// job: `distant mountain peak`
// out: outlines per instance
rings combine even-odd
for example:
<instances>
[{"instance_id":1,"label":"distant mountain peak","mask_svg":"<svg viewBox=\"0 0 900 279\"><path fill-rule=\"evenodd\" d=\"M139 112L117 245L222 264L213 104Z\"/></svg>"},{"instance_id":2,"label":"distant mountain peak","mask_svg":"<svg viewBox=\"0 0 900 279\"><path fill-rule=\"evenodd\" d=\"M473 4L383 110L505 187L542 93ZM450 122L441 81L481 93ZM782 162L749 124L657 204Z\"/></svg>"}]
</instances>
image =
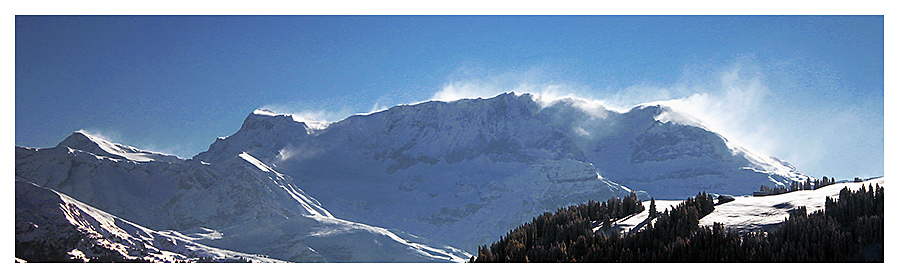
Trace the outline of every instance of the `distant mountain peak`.
<instances>
[{"instance_id":1,"label":"distant mountain peak","mask_svg":"<svg viewBox=\"0 0 900 279\"><path fill-rule=\"evenodd\" d=\"M66 147L92 153L96 155L120 159L130 160L136 162L148 162L152 161L173 162L181 160L176 156L143 150L130 146L111 142L98 136L92 135L84 131L79 130L74 132L68 137L58 144L57 147Z\"/></svg>"},{"instance_id":2,"label":"distant mountain peak","mask_svg":"<svg viewBox=\"0 0 900 279\"><path fill-rule=\"evenodd\" d=\"M278 114L266 109L256 109L246 117L241 128L243 130L270 130L276 128L296 127L305 130L309 127L303 122L295 121L291 115L283 114Z\"/></svg>"},{"instance_id":3,"label":"distant mountain peak","mask_svg":"<svg viewBox=\"0 0 900 279\"><path fill-rule=\"evenodd\" d=\"M83 150L90 149L95 147L99 148L100 145L114 145L114 143L101 138L97 136L91 135L86 132L82 130L74 132L56 146L65 146L70 148Z\"/></svg>"},{"instance_id":4,"label":"distant mountain peak","mask_svg":"<svg viewBox=\"0 0 900 279\"><path fill-rule=\"evenodd\" d=\"M259 109L254 110L252 114L264 115L275 116L280 115L271 110L263 108L261 108Z\"/></svg>"},{"instance_id":5,"label":"distant mountain peak","mask_svg":"<svg viewBox=\"0 0 900 279\"><path fill-rule=\"evenodd\" d=\"M245 153L251 154L258 158L264 158L274 154L268 154L275 146L281 147L288 143L307 136L318 130L310 127L306 122L298 121L293 115L285 114L279 114L267 109L257 109L250 113L245 119L240 129L232 135L224 138L219 138L211 144L209 149L196 155L194 159L210 162L220 161ZM322 125L316 122L311 124Z\"/></svg>"}]
</instances>

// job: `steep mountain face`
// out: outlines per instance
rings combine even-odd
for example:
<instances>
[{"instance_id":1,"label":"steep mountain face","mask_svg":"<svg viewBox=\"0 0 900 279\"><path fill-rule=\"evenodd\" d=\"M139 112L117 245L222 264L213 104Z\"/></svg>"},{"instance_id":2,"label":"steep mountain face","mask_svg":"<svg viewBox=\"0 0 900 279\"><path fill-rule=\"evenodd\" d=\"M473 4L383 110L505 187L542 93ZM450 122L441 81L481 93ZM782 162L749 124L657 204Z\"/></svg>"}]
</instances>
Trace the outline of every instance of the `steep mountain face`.
<instances>
[{"instance_id":1,"label":"steep mountain face","mask_svg":"<svg viewBox=\"0 0 900 279\"><path fill-rule=\"evenodd\" d=\"M194 159L208 162L224 160L243 152L248 152L261 158L275 156L279 153L272 154L267 152L277 151L289 143L302 139L315 131L305 123L296 121L289 115L279 115L267 110L259 109L250 114L245 120L238 132L228 137L228 142L223 138L219 138L211 145L209 150L198 154Z\"/></svg>"},{"instance_id":2,"label":"steep mountain face","mask_svg":"<svg viewBox=\"0 0 900 279\"><path fill-rule=\"evenodd\" d=\"M748 194L761 185L781 185L805 177L780 161L753 155L705 128L698 122L665 106L640 106L622 114L575 99L564 99L548 105L538 104L531 96L508 93L488 99L465 99L452 102L431 102L400 106L367 115L356 115L317 129L287 121L288 117L257 111L249 116L243 128L232 136L219 140L193 159L208 162L246 152L294 179L336 216L350 220L403 230L432 239L437 239L471 251L478 245L493 241L502 234L538 214L572 204L624 195L635 189L660 198L681 198L694 195L699 191L733 194ZM280 144L263 145L273 141L259 139L275 133L288 136L275 136ZM257 123L252 130L247 122Z\"/></svg>"},{"instance_id":3,"label":"steep mountain face","mask_svg":"<svg viewBox=\"0 0 900 279\"><path fill-rule=\"evenodd\" d=\"M97 261L193 262L202 261L231 261L276 262L280 261L259 256L215 248L199 244L182 235L170 231L160 232L151 230L114 216L55 191L29 182L17 180L15 184L16 199L15 206L16 258L34 262Z\"/></svg>"},{"instance_id":4,"label":"steep mountain face","mask_svg":"<svg viewBox=\"0 0 900 279\"><path fill-rule=\"evenodd\" d=\"M291 179L245 152L228 157L222 157L214 163L165 157L162 161L145 155L140 161L131 160L138 154L154 154L76 132L55 148L39 149L16 147L16 177L55 190L116 215L157 230L172 230L170 234L186 238L200 244L253 254L262 254L279 260L305 262L438 262L463 261L469 255L451 247L433 248L431 242L400 232L337 219L316 200L299 189Z\"/></svg>"},{"instance_id":5,"label":"steep mountain face","mask_svg":"<svg viewBox=\"0 0 900 279\"><path fill-rule=\"evenodd\" d=\"M737 195L748 195L760 185L787 186L792 181L804 180L808 177L800 173L789 164L774 157L763 157L731 143L727 139L703 126L699 121L663 105L639 105L624 113L610 113L601 121L584 121L578 128L581 133L575 136L589 161L597 166L605 177L634 189L646 191L656 198L669 199L680 199L692 196L701 191Z\"/></svg>"}]
</instances>

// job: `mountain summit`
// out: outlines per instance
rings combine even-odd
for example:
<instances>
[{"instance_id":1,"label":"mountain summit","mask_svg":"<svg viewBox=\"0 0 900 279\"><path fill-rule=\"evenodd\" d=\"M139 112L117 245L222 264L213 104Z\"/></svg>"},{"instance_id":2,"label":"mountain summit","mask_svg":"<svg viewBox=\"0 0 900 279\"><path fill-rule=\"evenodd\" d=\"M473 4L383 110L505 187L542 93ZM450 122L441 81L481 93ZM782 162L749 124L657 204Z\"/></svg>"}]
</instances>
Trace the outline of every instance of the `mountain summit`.
<instances>
[{"instance_id":1,"label":"mountain summit","mask_svg":"<svg viewBox=\"0 0 900 279\"><path fill-rule=\"evenodd\" d=\"M215 141L207 152L198 155L193 159L208 161L245 151L297 181L336 216L350 220L399 229L468 249L492 241L499 235L541 213L588 200L603 200L637 191L644 198L685 198L702 191L734 195L749 194L760 185L789 185L790 181L807 178L782 161L753 154L705 127L690 116L663 105L642 105L625 112L616 112L580 99L563 99L541 104L530 94L504 93L491 98L465 99L449 102L431 101L413 105L403 105L365 115L355 115L314 131L287 115L254 112L234 135ZM257 127L279 127L264 134Z\"/></svg>"},{"instance_id":2,"label":"mountain summit","mask_svg":"<svg viewBox=\"0 0 900 279\"><path fill-rule=\"evenodd\" d=\"M76 131L71 135L57 145L57 147L65 147L90 152L94 154L119 159L124 159L139 162L159 161L162 162L174 162L179 160L178 157L150 151L141 150L130 146L114 143L100 137L92 135L82 131Z\"/></svg>"}]
</instances>

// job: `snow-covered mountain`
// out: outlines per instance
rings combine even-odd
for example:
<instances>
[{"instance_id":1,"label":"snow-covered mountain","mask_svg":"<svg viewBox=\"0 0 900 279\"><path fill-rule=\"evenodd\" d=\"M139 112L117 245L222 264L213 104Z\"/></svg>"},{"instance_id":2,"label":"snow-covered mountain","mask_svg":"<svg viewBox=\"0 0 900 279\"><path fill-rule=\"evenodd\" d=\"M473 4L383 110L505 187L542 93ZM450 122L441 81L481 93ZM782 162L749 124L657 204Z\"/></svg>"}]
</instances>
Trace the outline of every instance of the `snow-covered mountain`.
<instances>
[{"instance_id":1,"label":"snow-covered mountain","mask_svg":"<svg viewBox=\"0 0 900 279\"><path fill-rule=\"evenodd\" d=\"M260 256L215 248L196 243L188 237L173 231L154 231L117 217L76 200L64 194L29 182L19 180L15 182L16 199L15 206L16 259L33 259L43 261L133 261L167 262L228 261L275 262L281 261Z\"/></svg>"},{"instance_id":2,"label":"snow-covered mountain","mask_svg":"<svg viewBox=\"0 0 900 279\"><path fill-rule=\"evenodd\" d=\"M336 217L406 231L471 251L541 213L573 204L625 195L633 189L661 198L680 198L694 195L700 191L733 194L748 194L761 185L783 185L806 177L779 160L755 155L730 143L689 116L660 105L642 105L622 114L578 99L563 99L548 103L537 102L532 95L508 93L487 99L466 99L450 102L433 101L412 105L403 105L370 114L356 115L334 123L300 123L290 116L259 110L250 114L239 131L212 144L209 150L194 157L195 161L213 162L246 152L294 179Z\"/></svg>"},{"instance_id":3,"label":"snow-covered mountain","mask_svg":"<svg viewBox=\"0 0 900 279\"><path fill-rule=\"evenodd\" d=\"M123 146L77 131L55 147L44 149L16 147L16 175L43 186L57 190L116 215L155 228L166 228L179 230L197 227L219 227L249 220L281 216L285 218L307 215L332 216L317 201L295 186L290 178L273 171L253 157L243 153L213 165L197 161L180 159L135 161L127 158L150 153L130 147L122 148L131 152L110 154L97 151L104 146Z\"/></svg>"},{"instance_id":4,"label":"snow-covered mountain","mask_svg":"<svg viewBox=\"0 0 900 279\"><path fill-rule=\"evenodd\" d=\"M245 152L210 163L161 155L114 143L77 131L55 147L42 149L16 147L16 177L54 190L114 215L171 236L209 246L252 254L266 255L274 259L298 262L463 262L469 255L457 249L443 245L430 246L430 241L413 235L334 218L319 202L299 189L291 179Z\"/></svg>"},{"instance_id":5,"label":"snow-covered mountain","mask_svg":"<svg viewBox=\"0 0 900 279\"><path fill-rule=\"evenodd\" d=\"M169 230L199 244L289 261L463 261L469 254L453 247L471 251L540 214L568 205L623 196L635 191L641 198L686 198L700 191L737 195L749 194L761 185L779 186L807 178L781 159L753 154L705 127L702 122L662 104L645 104L620 113L588 101L573 98L545 101L528 94L505 93L489 99L465 99L449 102L432 101L353 116L334 123L311 122L261 109L250 113L239 130L231 136L216 139L207 151L187 159L141 150L77 132L53 148L16 147L16 177L54 190L132 222L159 231Z\"/></svg>"}]
</instances>

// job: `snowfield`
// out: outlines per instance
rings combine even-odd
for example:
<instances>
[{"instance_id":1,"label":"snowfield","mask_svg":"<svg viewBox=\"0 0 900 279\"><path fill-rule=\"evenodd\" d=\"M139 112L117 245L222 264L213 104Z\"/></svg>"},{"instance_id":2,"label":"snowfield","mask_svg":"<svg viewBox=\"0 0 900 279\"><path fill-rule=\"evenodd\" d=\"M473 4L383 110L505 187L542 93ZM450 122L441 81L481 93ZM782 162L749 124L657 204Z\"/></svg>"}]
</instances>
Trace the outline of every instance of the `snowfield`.
<instances>
[{"instance_id":1,"label":"snowfield","mask_svg":"<svg viewBox=\"0 0 900 279\"><path fill-rule=\"evenodd\" d=\"M866 180L862 182L841 182L813 190L797 191L777 195L765 196L739 196L733 201L715 206L714 211L700 220L698 225L705 226L711 226L715 223L721 223L727 228L739 231L745 231L771 228L783 222L788 218L791 211L801 206L806 206L808 213L824 209L826 197L837 198L841 190L845 187L851 190L855 190L877 184L884 187L884 177ZM644 211L621 219L614 222L614 227L621 233L629 233L643 229L649 215L650 201L643 201ZM657 211L662 212L683 202L682 200L656 200ZM600 229L599 225L594 227L594 232Z\"/></svg>"},{"instance_id":2,"label":"snowfield","mask_svg":"<svg viewBox=\"0 0 900 279\"><path fill-rule=\"evenodd\" d=\"M864 181L859 183L849 182L837 183L813 190L791 192L778 195L756 197L752 196L745 196L735 197L735 201L716 206L714 211L700 220L700 225L711 225L715 223L722 223L727 228L738 230L748 230L763 229L780 223L787 219L791 211L801 206L806 206L808 214L825 208L825 197L837 198L841 190L845 187L855 190L877 184L883 187L885 182L883 177Z\"/></svg>"}]
</instances>

